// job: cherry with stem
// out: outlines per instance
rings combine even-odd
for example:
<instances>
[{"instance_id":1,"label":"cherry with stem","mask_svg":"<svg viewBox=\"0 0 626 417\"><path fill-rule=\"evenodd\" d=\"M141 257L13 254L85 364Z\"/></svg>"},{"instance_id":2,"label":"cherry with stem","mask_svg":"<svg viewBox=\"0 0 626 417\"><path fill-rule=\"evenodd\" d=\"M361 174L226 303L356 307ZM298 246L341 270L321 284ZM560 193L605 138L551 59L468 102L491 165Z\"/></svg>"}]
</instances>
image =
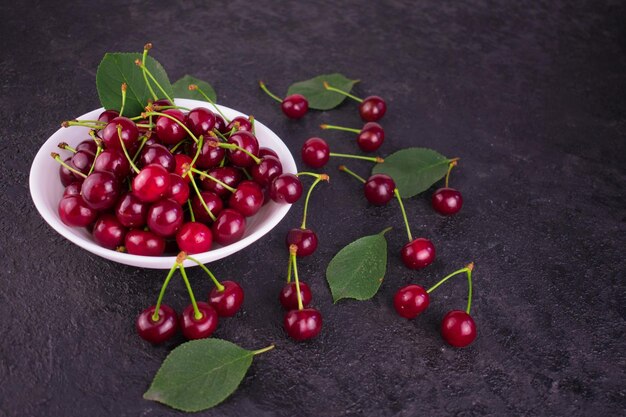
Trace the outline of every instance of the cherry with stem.
<instances>
[{"instance_id":1,"label":"cherry with stem","mask_svg":"<svg viewBox=\"0 0 626 417\"><path fill-rule=\"evenodd\" d=\"M209 102L222 117L226 122L227 124L230 123L230 119L227 118L212 99L197 85L195 84L191 84L187 87L189 91L198 91L198 93L202 95L207 102Z\"/></svg>"},{"instance_id":2,"label":"cherry with stem","mask_svg":"<svg viewBox=\"0 0 626 417\"><path fill-rule=\"evenodd\" d=\"M337 130L355 133L357 134L357 139L356 137L357 145L365 152L373 152L380 148L384 142L385 134L383 128L377 123L373 122L369 122L364 125L362 129L358 129L334 125L324 124L320 125L321 128L325 130Z\"/></svg>"},{"instance_id":3,"label":"cherry with stem","mask_svg":"<svg viewBox=\"0 0 626 417\"><path fill-rule=\"evenodd\" d=\"M193 140L194 142L198 143L199 141L198 137L195 136L185 124L185 123L173 116L169 114L161 112L153 111L147 111L141 114L143 118L146 118L152 116L164 117L180 125L187 133Z\"/></svg>"},{"instance_id":4,"label":"cherry with stem","mask_svg":"<svg viewBox=\"0 0 626 417\"><path fill-rule=\"evenodd\" d=\"M168 94L156 79L148 68L145 61L145 57L147 56L147 50L144 46L144 55L142 56L142 60L135 60L135 64L141 68L144 74L144 78L146 76L154 83L164 96L170 103L174 103L174 101ZM150 85L149 83L146 79L146 84ZM151 94L155 93L151 89Z\"/></svg>"},{"instance_id":5,"label":"cherry with stem","mask_svg":"<svg viewBox=\"0 0 626 417\"><path fill-rule=\"evenodd\" d=\"M394 193L398 201L405 224L409 242L402 247L401 254L402 259L406 267L413 269L421 269L431 264L435 259L435 248L431 241L425 238L413 238L411 232L408 220L402 199L398 188L394 188Z\"/></svg>"},{"instance_id":6,"label":"cherry with stem","mask_svg":"<svg viewBox=\"0 0 626 417\"><path fill-rule=\"evenodd\" d=\"M300 119L308 112L308 100L302 94L293 94L282 99L271 92L263 81L259 81L260 88L269 96L280 103L281 103L281 109L286 116L293 119Z\"/></svg>"},{"instance_id":7,"label":"cherry with stem","mask_svg":"<svg viewBox=\"0 0 626 417\"><path fill-rule=\"evenodd\" d=\"M220 317L232 317L238 312L244 300L244 294L243 290L239 284L233 281L224 281L220 283L215 276L206 266L196 259L190 256L187 256L188 259L194 262L203 269L206 274L211 278L215 287L209 294L209 303L217 312Z\"/></svg>"},{"instance_id":8,"label":"cherry with stem","mask_svg":"<svg viewBox=\"0 0 626 417\"><path fill-rule=\"evenodd\" d=\"M345 165L340 165L338 169L349 174L364 184L364 193L366 198L371 204L379 206L385 205L393 198L396 187L395 183L391 177L385 174L375 174L371 176L366 180L346 167Z\"/></svg>"},{"instance_id":9,"label":"cherry with stem","mask_svg":"<svg viewBox=\"0 0 626 417\"><path fill-rule=\"evenodd\" d=\"M338 88L330 86L328 82L324 81L323 85L326 90L336 92L352 99L360 103L359 106L359 112L362 119L369 122L374 122L382 118L386 111L386 103L380 96L369 96L364 99L362 99Z\"/></svg>"},{"instance_id":10,"label":"cherry with stem","mask_svg":"<svg viewBox=\"0 0 626 417\"><path fill-rule=\"evenodd\" d=\"M301 150L301 156L304 163L314 168L321 168L327 163L330 157L340 157L364 160L376 163L384 163L384 159L378 156L372 157L351 154L335 153L331 152L329 147L325 140L317 137L313 137L305 141Z\"/></svg>"},{"instance_id":11,"label":"cherry with stem","mask_svg":"<svg viewBox=\"0 0 626 417\"><path fill-rule=\"evenodd\" d=\"M449 187L449 179L452 168L456 166L458 162L458 157L450 161L445 179L445 186L436 190L432 196L431 203L434 210L443 215L449 216L457 213L461 210L463 203L462 195L458 190Z\"/></svg>"},{"instance_id":12,"label":"cherry with stem","mask_svg":"<svg viewBox=\"0 0 626 417\"><path fill-rule=\"evenodd\" d=\"M144 79L145 83L147 86L152 96L154 101L158 101L158 97L152 87L148 80L147 74L145 70L144 69L146 66L146 60L148 53L148 51L153 47L152 43L146 43L143 50L141 64L142 72Z\"/></svg>"}]
</instances>

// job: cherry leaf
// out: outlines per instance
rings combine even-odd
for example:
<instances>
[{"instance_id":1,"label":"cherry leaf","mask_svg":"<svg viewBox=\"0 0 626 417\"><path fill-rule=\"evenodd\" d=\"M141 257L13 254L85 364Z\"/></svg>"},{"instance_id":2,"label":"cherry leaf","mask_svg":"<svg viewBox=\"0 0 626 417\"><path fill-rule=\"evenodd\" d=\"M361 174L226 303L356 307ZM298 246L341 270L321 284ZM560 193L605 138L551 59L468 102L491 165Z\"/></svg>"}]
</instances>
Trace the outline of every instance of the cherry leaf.
<instances>
[{"instance_id":1,"label":"cherry leaf","mask_svg":"<svg viewBox=\"0 0 626 417\"><path fill-rule=\"evenodd\" d=\"M334 257L329 264L326 271L326 277L335 303L341 299L346 298L361 300L366 300L371 298L377 293L386 273L387 259L387 242L384 234L392 228L387 228L378 234L362 237L344 247Z\"/></svg>"},{"instance_id":2,"label":"cherry leaf","mask_svg":"<svg viewBox=\"0 0 626 417\"><path fill-rule=\"evenodd\" d=\"M287 95L297 94L301 94L308 100L309 108L320 110L328 110L336 107L344 101L347 97L339 93L326 90L323 84L324 81L328 82L331 86L350 93L352 87L360 80L352 80L347 78L343 75L338 73L328 74L320 75L311 79L294 83L288 89Z\"/></svg>"},{"instance_id":3,"label":"cherry leaf","mask_svg":"<svg viewBox=\"0 0 626 417\"><path fill-rule=\"evenodd\" d=\"M174 96L178 98L194 99L197 100L206 101L205 97L196 90L190 91L188 87L190 84L194 84L198 86L213 102L217 101L216 93L213 87L208 83L189 75L186 75L175 82L173 85Z\"/></svg>"}]
</instances>

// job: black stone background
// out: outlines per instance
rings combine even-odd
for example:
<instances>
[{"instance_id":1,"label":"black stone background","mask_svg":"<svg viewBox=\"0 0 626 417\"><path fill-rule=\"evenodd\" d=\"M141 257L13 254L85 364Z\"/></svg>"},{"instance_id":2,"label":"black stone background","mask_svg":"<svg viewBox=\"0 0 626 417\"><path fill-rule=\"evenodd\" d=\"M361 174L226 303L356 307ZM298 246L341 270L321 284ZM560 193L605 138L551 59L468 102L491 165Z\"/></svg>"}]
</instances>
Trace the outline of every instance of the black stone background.
<instances>
[{"instance_id":1,"label":"black stone background","mask_svg":"<svg viewBox=\"0 0 626 417\"><path fill-rule=\"evenodd\" d=\"M213 82L222 103L252 114L276 131L297 155L304 139L322 134L337 152L357 151L348 134L320 132L320 122L360 126L356 104L347 102L332 112L312 112L301 122L286 120L275 103L260 91L255 82L262 77L281 95L291 82L336 70L363 81L354 89L358 95L379 94L388 101L388 113L382 121L388 137L382 151L385 155L407 146L426 146L462 160L451 181L465 196L465 207L456 218L440 218L429 205L431 190L406 202L415 235L430 236L439 251L435 264L420 272L405 270L397 255L405 239L399 207L369 208L357 184L337 171L337 160L326 167L333 179L314 193L309 225L317 230L321 246L314 256L300 262L301 275L312 287L315 305L325 315L323 334L311 343L293 343L284 336L278 295L287 258L283 240L287 229L297 226L303 205L297 205L274 231L247 249L211 266L219 277L239 280L247 292L241 317L222 321L215 335L254 350L276 342L276 350L256 358L238 391L222 404L202 416L322 416L513 415L616 416L625 413L625 260L626 9L621 1L500 1L270 2L149 2L108 0L66 4L62 2L3 1L0 6L1 137L4 154L0 168L2 271L0 298L0 416L168 416L180 413L141 398L164 357L180 341L154 348L138 338L133 328L136 314L155 300L165 273L117 265L90 254L62 238L43 222L32 204L27 183L30 164L40 144L58 128L59 122L99 107L95 86L95 69L106 51L140 51L146 40L154 43L153 55L166 67L172 81L188 73ZM323 272L331 258L345 244L390 225L396 228L389 235L388 273L378 295L372 301L332 303ZM411 281L427 285L471 260L476 261L474 314L480 335L471 347L460 350L447 347L437 331L444 312L465 305L466 284L461 279L435 293L429 310L413 322L398 318L390 303L397 288ZM176 281L165 299L179 310L188 303L182 282ZM210 287L196 268L189 272L199 294ZM352 168L365 175L369 164L350 162Z\"/></svg>"}]
</instances>

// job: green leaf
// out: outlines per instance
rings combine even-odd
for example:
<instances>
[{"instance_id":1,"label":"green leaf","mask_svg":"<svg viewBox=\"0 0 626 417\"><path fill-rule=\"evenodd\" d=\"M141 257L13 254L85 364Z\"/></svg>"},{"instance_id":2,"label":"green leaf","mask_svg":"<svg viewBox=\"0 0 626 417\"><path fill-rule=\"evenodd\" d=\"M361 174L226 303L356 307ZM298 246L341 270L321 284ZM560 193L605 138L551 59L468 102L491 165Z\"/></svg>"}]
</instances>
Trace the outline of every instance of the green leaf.
<instances>
[{"instance_id":1,"label":"green leaf","mask_svg":"<svg viewBox=\"0 0 626 417\"><path fill-rule=\"evenodd\" d=\"M173 84L174 97L206 101L205 97L197 91L190 91L188 88L190 84L196 84L213 102L217 101L216 93L213 87L208 83L189 75L184 76Z\"/></svg>"},{"instance_id":2,"label":"green leaf","mask_svg":"<svg viewBox=\"0 0 626 417\"><path fill-rule=\"evenodd\" d=\"M102 106L106 109L114 109L119 111L122 102L121 93L121 84L125 82L127 86L127 92L124 116L134 117L140 115L147 104L148 100L153 98L144 79L141 68L135 64L135 60L143 58L141 53L106 53L98 67L96 77L96 84ZM172 96L173 91L167 75L160 63L148 55L146 61L146 66L168 95ZM160 89L151 81L151 85L159 98L164 98Z\"/></svg>"},{"instance_id":3,"label":"green leaf","mask_svg":"<svg viewBox=\"0 0 626 417\"><path fill-rule=\"evenodd\" d=\"M400 193L403 198L407 198L412 197L426 190L446 175L449 164L451 160L431 149L425 148L407 148L398 151L385 158L383 163L376 164L372 170L372 174L377 174L381 173L389 175L393 178Z\"/></svg>"},{"instance_id":4,"label":"green leaf","mask_svg":"<svg viewBox=\"0 0 626 417\"><path fill-rule=\"evenodd\" d=\"M183 344L172 351L165 360L156 375L149 389L144 395L144 399L156 401L182 411L193 412L204 410L213 407L221 402L234 392L242 380L251 364L254 355L273 348L273 346L259 351L250 351L224 340L210 338L191 341Z\"/></svg>"},{"instance_id":5,"label":"green leaf","mask_svg":"<svg viewBox=\"0 0 626 417\"><path fill-rule=\"evenodd\" d=\"M335 303L342 298L351 298L359 300L366 300L372 298L377 292L384 278L387 264L387 242L384 234L392 228L388 228L377 234L363 237L347 245L336 254L327 267L326 276Z\"/></svg>"},{"instance_id":6,"label":"green leaf","mask_svg":"<svg viewBox=\"0 0 626 417\"><path fill-rule=\"evenodd\" d=\"M324 80L332 86L347 92L350 92L352 88L360 80L352 80L347 78L343 75L338 73L332 73L318 76L308 80L294 83L288 89L287 95L296 94L301 94L307 98L309 104L309 108L320 110L328 110L336 107L344 101L347 97L339 93L326 90L323 85Z\"/></svg>"}]
</instances>

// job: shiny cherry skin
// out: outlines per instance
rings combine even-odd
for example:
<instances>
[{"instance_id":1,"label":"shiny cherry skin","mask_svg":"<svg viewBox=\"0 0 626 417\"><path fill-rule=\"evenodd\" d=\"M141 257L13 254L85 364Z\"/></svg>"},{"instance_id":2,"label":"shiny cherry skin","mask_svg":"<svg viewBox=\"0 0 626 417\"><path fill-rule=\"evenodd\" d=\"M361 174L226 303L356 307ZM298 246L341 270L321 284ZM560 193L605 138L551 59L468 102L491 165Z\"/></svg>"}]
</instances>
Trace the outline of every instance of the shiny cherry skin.
<instances>
[{"instance_id":1,"label":"shiny cherry skin","mask_svg":"<svg viewBox=\"0 0 626 417\"><path fill-rule=\"evenodd\" d=\"M194 174L190 173L189 175L185 175L184 169L187 163L191 166L192 158L185 154L176 154L174 156L175 162L175 166L174 173L182 177L186 182L190 182L191 180L189 176ZM195 164L193 167L195 168Z\"/></svg>"},{"instance_id":2,"label":"shiny cherry skin","mask_svg":"<svg viewBox=\"0 0 626 417\"><path fill-rule=\"evenodd\" d=\"M302 310L292 310L287 313L284 318L284 327L289 337L297 341L302 341L314 338L320 333L322 326L322 316L320 312L313 308L306 308Z\"/></svg>"},{"instance_id":3,"label":"shiny cherry skin","mask_svg":"<svg viewBox=\"0 0 626 417\"><path fill-rule=\"evenodd\" d=\"M477 333L475 322L471 316L464 311L458 310L452 310L445 315L441 325L441 336L449 345L456 347L465 347L471 344L475 340Z\"/></svg>"},{"instance_id":4,"label":"shiny cherry skin","mask_svg":"<svg viewBox=\"0 0 626 417\"><path fill-rule=\"evenodd\" d=\"M216 218L223 209L223 200L216 194L209 191L201 191L200 194L207 207ZM193 212L197 221L207 224L213 223L213 220L200 200L200 198L197 194L192 198L191 203Z\"/></svg>"},{"instance_id":5,"label":"shiny cherry skin","mask_svg":"<svg viewBox=\"0 0 626 417\"><path fill-rule=\"evenodd\" d=\"M259 150L259 155L257 155L261 158L267 156L272 156L278 159L279 159L279 157L277 153L273 150L269 148L265 147L260 147Z\"/></svg>"},{"instance_id":6,"label":"shiny cherry skin","mask_svg":"<svg viewBox=\"0 0 626 417\"><path fill-rule=\"evenodd\" d=\"M115 110L106 110L100 114L98 118L98 121L108 123L112 120L117 117L119 117L119 112Z\"/></svg>"},{"instance_id":7,"label":"shiny cherry skin","mask_svg":"<svg viewBox=\"0 0 626 417\"><path fill-rule=\"evenodd\" d=\"M244 300L244 294L243 290L239 284L233 281L222 281L221 283L224 287L224 291L220 291L216 288L212 289L209 295L209 303L216 311L220 317L232 317L238 312Z\"/></svg>"},{"instance_id":8,"label":"shiny cherry skin","mask_svg":"<svg viewBox=\"0 0 626 417\"><path fill-rule=\"evenodd\" d=\"M202 317L196 320L193 304L186 307L181 316L181 327L183 335L190 340L206 338L211 336L218 326L218 315L214 308L207 303L203 302L197 302L198 309L202 315Z\"/></svg>"},{"instance_id":9,"label":"shiny cherry skin","mask_svg":"<svg viewBox=\"0 0 626 417\"><path fill-rule=\"evenodd\" d=\"M303 96L299 94L293 94L286 97L281 103L281 109L286 116L292 119L300 119L307 113L308 109L308 100Z\"/></svg>"},{"instance_id":10,"label":"shiny cherry skin","mask_svg":"<svg viewBox=\"0 0 626 417\"><path fill-rule=\"evenodd\" d=\"M79 143L75 148L76 151L86 151L95 155L97 151L97 146L96 142L92 139L88 139Z\"/></svg>"},{"instance_id":11,"label":"shiny cherry skin","mask_svg":"<svg viewBox=\"0 0 626 417\"><path fill-rule=\"evenodd\" d=\"M129 176L131 167L128 160L121 151L105 149L99 154L95 161L94 168L94 172L110 172L114 174L118 181L122 181Z\"/></svg>"},{"instance_id":12,"label":"shiny cherry skin","mask_svg":"<svg viewBox=\"0 0 626 417\"><path fill-rule=\"evenodd\" d=\"M242 116L238 116L231 120L231 122L227 125L226 130L226 132L230 132L233 128L236 128L236 131L244 131L251 132L252 130L252 125L249 119Z\"/></svg>"},{"instance_id":13,"label":"shiny cherry skin","mask_svg":"<svg viewBox=\"0 0 626 417\"><path fill-rule=\"evenodd\" d=\"M206 172L211 176L223 182L230 187L236 188L241 181L243 177L242 171L236 168L228 166L214 168ZM211 191L222 197L229 195L230 191L211 179L205 177L201 177L201 186L204 190Z\"/></svg>"},{"instance_id":14,"label":"shiny cherry skin","mask_svg":"<svg viewBox=\"0 0 626 417\"><path fill-rule=\"evenodd\" d=\"M165 239L151 232L142 230L135 229L130 231L126 234L125 241L125 245L126 249L129 254L145 256L160 256L164 253L166 244Z\"/></svg>"},{"instance_id":15,"label":"shiny cherry skin","mask_svg":"<svg viewBox=\"0 0 626 417\"><path fill-rule=\"evenodd\" d=\"M118 220L123 226L131 228L138 228L142 227L146 224L148 209L149 211L149 203L141 202L132 192L128 192L123 194L118 201L115 208L115 214Z\"/></svg>"},{"instance_id":16,"label":"shiny cherry skin","mask_svg":"<svg viewBox=\"0 0 626 417\"><path fill-rule=\"evenodd\" d=\"M375 122L381 119L385 115L386 109L386 103L381 97L377 96L370 96L365 98L359 106L359 112L362 120L369 122Z\"/></svg>"},{"instance_id":17,"label":"shiny cherry skin","mask_svg":"<svg viewBox=\"0 0 626 417\"><path fill-rule=\"evenodd\" d=\"M313 137L305 141L302 147L301 155L304 163L314 168L321 168L327 163L330 157L330 150L328 144L322 139L317 137Z\"/></svg>"},{"instance_id":18,"label":"shiny cherry skin","mask_svg":"<svg viewBox=\"0 0 626 417\"><path fill-rule=\"evenodd\" d=\"M241 182L236 189L231 195L229 199L229 207L237 211L246 217L252 216L259 211L263 204L264 196L262 188L255 182L246 180Z\"/></svg>"},{"instance_id":19,"label":"shiny cherry skin","mask_svg":"<svg viewBox=\"0 0 626 417\"><path fill-rule=\"evenodd\" d=\"M453 215L457 213L461 210L463 203L463 199L461 194L458 190L451 188L441 188L436 190L432 197L432 206L434 210L443 215Z\"/></svg>"},{"instance_id":20,"label":"shiny cherry skin","mask_svg":"<svg viewBox=\"0 0 626 417\"><path fill-rule=\"evenodd\" d=\"M61 220L64 224L74 227L85 227L93 223L96 219L98 214L97 211L88 206L80 195L69 195L71 196L66 196L61 199L58 206L58 213Z\"/></svg>"},{"instance_id":21,"label":"shiny cherry skin","mask_svg":"<svg viewBox=\"0 0 626 417\"><path fill-rule=\"evenodd\" d=\"M423 238L415 238L414 240L404 245L401 251L401 256L404 263L409 269L421 269L431 264L435 259L435 248L430 240Z\"/></svg>"},{"instance_id":22,"label":"shiny cherry skin","mask_svg":"<svg viewBox=\"0 0 626 417\"><path fill-rule=\"evenodd\" d=\"M159 236L166 237L170 237L175 235L179 231L183 224L184 220L184 213L181 205L175 201L167 198L165 198L153 204L148 211L147 221L147 225L152 232Z\"/></svg>"},{"instance_id":23,"label":"shiny cherry skin","mask_svg":"<svg viewBox=\"0 0 626 417\"><path fill-rule=\"evenodd\" d=\"M196 160L195 167L202 170L217 167L226 155L225 149L215 145L217 141L209 139L205 141L204 140L202 148L198 157ZM195 142L190 149L190 157L194 157L197 151L197 145Z\"/></svg>"},{"instance_id":24,"label":"shiny cherry skin","mask_svg":"<svg viewBox=\"0 0 626 417\"><path fill-rule=\"evenodd\" d=\"M81 189L81 194L86 204L94 210L105 210L113 207L116 203L120 194L120 185L115 175L109 172L92 172L83 182Z\"/></svg>"},{"instance_id":25,"label":"shiny cherry skin","mask_svg":"<svg viewBox=\"0 0 626 417\"><path fill-rule=\"evenodd\" d=\"M237 211L232 209L225 209L222 210L213 224L211 229L213 234L214 241L222 245L227 245L240 240L245 232L246 224L245 217Z\"/></svg>"},{"instance_id":26,"label":"shiny cherry skin","mask_svg":"<svg viewBox=\"0 0 626 417\"><path fill-rule=\"evenodd\" d=\"M282 203L293 204L301 197L303 190L302 184L297 176L293 174L287 173L277 176L272 182L269 188L269 195L272 200L278 203Z\"/></svg>"},{"instance_id":27,"label":"shiny cherry skin","mask_svg":"<svg viewBox=\"0 0 626 417\"><path fill-rule=\"evenodd\" d=\"M166 147L160 144L152 144L154 145L145 146L140 155L139 160L139 165L143 167L147 166L151 164L159 164L169 172L174 172L176 165L174 157Z\"/></svg>"},{"instance_id":28,"label":"shiny cherry skin","mask_svg":"<svg viewBox=\"0 0 626 417\"><path fill-rule=\"evenodd\" d=\"M212 231L205 225L198 222L189 222L184 224L176 234L176 241L179 249L189 254L195 254L209 251L212 245Z\"/></svg>"},{"instance_id":29,"label":"shiny cherry skin","mask_svg":"<svg viewBox=\"0 0 626 417\"><path fill-rule=\"evenodd\" d=\"M163 116L159 116L156 121L156 134L163 144L168 145L174 145L182 141L187 136L187 132L181 124L185 122L185 117L181 110L175 109L166 109L161 112L173 117L181 123L176 122L170 118Z\"/></svg>"},{"instance_id":30,"label":"shiny cherry skin","mask_svg":"<svg viewBox=\"0 0 626 417\"><path fill-rule=\"evenodd\" d=\"M175 201L182 206L185 205L190 195L190 189L188 183L182 178L179 175L172 173L169 174L170 185L164 197L169 198Z\"/></svg>"},{"instance_id":31,"label":"shiny cherry skin","mask_svg":"<svg viewBox=\"0 0 626 417\"><path fill-rule=\"evenodd\" d=\"M268 186L273 180L273 179L282 174L282 165L278 159L278 158L271 156L267 156L262 158L261 157L261 162L252 166L250 172L254 181L262 187Z\"/></svg>"},{"instance_id":32,"label":"shiny cherry skin","mask_svg":"<svg viewBox=\"0 0 626 417\"><path fill-rule=\"evenodd\" d=\"M177 313L170 307L161 303L159 310L159 317L157 321L153 321L153 316L157 306L152 306L142 311L136 320L136 330L141 338L153 344L159 344L165 342L175 335L179 327Z\"/></svg>"},{"instance_id":33,"label":"shiny cherry skin","mask_svg":"<svg viewBox=\"0 0 626 417\"><path fill-rule=\"evenodd\" d=\"M296 256L301 257L305 257L310 255L315 252L318 245L318 240L316 235L313 231L309 229L293 228L288 233L286 239L286 245L288 249L294 243L297 247Z\"/></svg>"},{"instance_id":34,"label":"shiny cherry skin","mask_svg":"<svg viewBox=\"0 0 626 417\"><path fill-rule=\"evenodd\" d=\"M298 310L297 292L296 283L294 282L290 282L285 285L282 289L279 295L279 300L282 306L287 310ZM305 282L299 281L300 289L300 293L302 301L303 306L306 307L309 305L312 299L312 295L309 286Z\"/></svg>"},{"instance_id":35,"label":"shiny cherry skin","mask_svg":"<svg viewBox=\"0 0 626 417\"><path fill-rule=\"evenodd\" d=\"M66 166L61 165L59 167L59 177L61 182L63 186L67 186L75 182L83 183L84 178L76 174L65 167ZM70 165L68 166L73 167L72 161L70 156L64 160L65 164Z\"/></svg>"},{"instance_id":36,"label":"shiny cherry skin","mask_svg":"<svg viewBox=\"0 0 626 417\"><path fill-rule=\"evenodd\" d=\"M92 235L95 241L101 246L110 249L114 249L124 244L124 240L127 230L118 220L115 215L108 213L103 213L97 220L92 231Z\"/></svg>"},{"instance_id":37,"label":"shiny cherry skin","mask_svg":"<svg viewBox=\"0 0 626 417\"><path fill-rule=\"evenodd\" d=\"M221 115L217 114L215 114L215 124L214 129L218 130L220 133L225 134L229 133L229 131L227 128L227 124Z\"/></svg>"},{"instance_id":38,"label":"shiny cherry skin","mask_svg":"<svg viewBox=\"0 0 626 417\"><path fill-rule=\"evenodd\" d=\"M122 147L120 143L120 136L117 129L118 124L122 127L121 132L121 138L129 154L133 155L139 147L139 143L138 139L139 135L139 130L133 121L125 117L116 117L110 121L100 133L102 139L106 149L112 149L122 151Z\"/></svg>"},{"instance_id":39,"label":"shiny cherry skin","mask_svg":"<svg viewBox=\"0 0 626 417\"><path fill-rule=\"evenodd\" d=\"M379 149L382 145L384 141L385 136L383 128L377 123L373 122L370 122L365 124L363 128L357 137L357 143L361 150L365 152L373 152Z\"/></svg>"},{"instance_id":40,"label":"shiny cherry skin","mask_svg":"<svg viewBox=\"0 0 626 417\"><path fill-rule=\"evenodd\" d=\"M83 150L81 151L77 151L71 158L72 165L76 169L84 174L88 174L94 161L95 155L88 151Z\"/></svg>"},{"instance_id":41,"label":"shiny cherry skin","mask_svg":"<svg viewBox=\"0 0 626 417\"><path fill-rule=\"evenodd\" d=\"M215 126L215 120L216 122L215 114L211 110L201 107L190 110L186 117L186 125L193 134L197 137L203 135L205 135L212 130Z\"/></svg>"},{"instance_id":42,"label":"shiny cherry skin","mask_svg":"<svg viewBox=\"0 0 626 417\"><path fill-rule=\"evenodd\" d=\"M168 107L173 105L171 101L167 99L162 98L157 100L152 103L154 105L152 106L163 107Z\"/></svg>"},{"instance_id":43,"label":"shiny cherry skin","mask_svg":"<svg viewBox=\"0 0 626 417\"><path fill-rule=\"evenodd\" d=\"M170 181L169 172L159 164L152 164L143 168L136 177L132 180L132 191L137 198L144 202L154 202L162 198L169 191Z\"/></svg>"},{"instance_id":44,"label":"shiny cherry skin","mask_svg":"<svg viewBox=\"0 0 626 417\"><path fill-rule=\"evenodd\" d=\"M379 206L386 205L394 196L394 191L396 187L395 183L391 177L385 174L375 174L370 176L364 185L364 193L366 198L371 204Z\"/></svg>"},{"instance_id":45,"label":"shiny cherry skin","mask_svg":"<svg viewBox=\"0 0 626 417\"><path fill-rule=\"evenodd\" d=\"M241 148L258 157L259 145L257 139L253 134L247 131L238 131L229 137L228 142L237 145ZM238 149L228 150L228 157L232 164L238 167L249 167L255 164L254 160L246 153Z\"/></svg>"},{"instance_id":46,"label":"shiny cherry skin","mask_svg":"<svg viewBox=\"0 0 626 417\"><path fill-rule=\"evenodd\" d=\"M409 319L413 319L426 310L429 304L429 295L423 287L414 284L410 284L403 287L398 290L394 297L393 303L397 313L402 317Z\"/></svg>"},{"instance_id":47,"label":"shiny cherry skin","mask_svg":"<svg viewBox=\"0 0 626 417\"><path fill-rule=\"evenodd\" d=\"M82 184L78 182L74 182L65 187L63 195L63 197L74 195L80 195L81 188Z\"/></svg>"}]
</instances>

